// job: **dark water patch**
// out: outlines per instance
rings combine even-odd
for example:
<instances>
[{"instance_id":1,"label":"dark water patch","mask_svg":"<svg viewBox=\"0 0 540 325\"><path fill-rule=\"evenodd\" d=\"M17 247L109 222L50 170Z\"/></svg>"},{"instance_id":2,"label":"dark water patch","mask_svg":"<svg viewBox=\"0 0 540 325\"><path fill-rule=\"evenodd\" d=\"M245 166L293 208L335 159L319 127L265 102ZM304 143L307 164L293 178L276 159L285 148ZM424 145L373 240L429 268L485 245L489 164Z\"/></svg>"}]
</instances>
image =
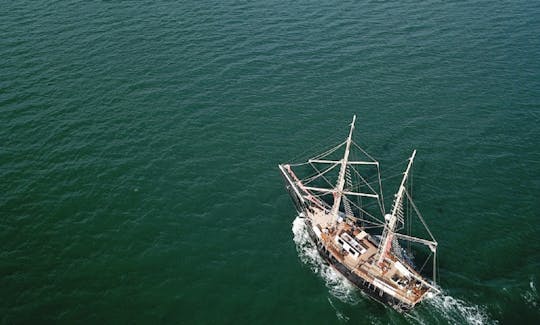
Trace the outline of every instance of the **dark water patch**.
<instances>
[{"instance_id":1,"label":"dark water patch","mask_svg":"<svg viewBox=\"0 0 540 325\"><path fill-rule=\"evenodd\" d=\"M25 1L6 3L1 14L0 65L0 235L4 244L0 257L0 285L2 322L153 322L180 323L255 322L484 323L534 323L538 318L538 234L536 194L540 188L539 162L540 42L540 7L534 2L491 3L484 1L462 2L308 2L259 1L234 3L125 1L119 2ZM440 244L441 283L446 296L419 308L413 318L405 318L356 296L355 301L341 300L299 259L291 233L292 208L275 165L295 157L306 157L343 140L351 114L358 114L357 141L382 162L383 177L396 176L412 149L419 149L414 172L415 199ZM398 178L390 177L383 184L391 197Z\"/></svg>"}]
</instances>

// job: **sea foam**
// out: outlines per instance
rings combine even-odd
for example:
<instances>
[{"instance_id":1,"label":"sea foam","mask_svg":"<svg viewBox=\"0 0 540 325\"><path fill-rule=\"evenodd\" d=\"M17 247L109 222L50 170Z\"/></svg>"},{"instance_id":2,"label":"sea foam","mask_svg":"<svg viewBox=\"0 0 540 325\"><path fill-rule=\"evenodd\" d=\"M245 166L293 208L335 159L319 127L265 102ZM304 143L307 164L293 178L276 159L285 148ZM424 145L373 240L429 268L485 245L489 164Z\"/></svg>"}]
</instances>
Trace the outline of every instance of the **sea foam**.
<instances>
[{"instance_id":1,"label":"sea foam","mask_svg":"<svg viewBox=\"0 0 540 325\"><path fill-rule=\"evenodd\" d=\"M343 276L323 260L320 256L315 245L309 236L304 219L300 217L296 217L292 224L293 239L295 243L301 262L307 265L312 271L323 279L331 295L341 301L348 304L355 305L360 301L361 297L359 290ZM421 324L428 324L441 321L452 324L469 324L473 325L486 324L495 324L496 322L490 319L488 314L482 307L471 304L463 300L447 295L444 292L434 297L426 299L423 303L431 308L424 308L420 311L415 309L410 314L406 315L410 321ZM329 297L328 300L330 304L336 313L336 317L341 321L348 321L350 318L337 308Z\"/></svg>"},{"instance_id":2,"label":"sea foam","mask_svg":"<svg viewBox=\"0 0 540 325\"><path fill-rule=\"evenodd\" d=\"M306 225L303 218L297 217L293 222L292 230L294 235L293 239L296 245L300 260L309 267L312 271L320 276L324 281L331 295L343 302L351 304L356 304L360 300L356 293L357 289L343 276L325 262L319 254L315 245L309 236Z\"/></svg>"},{"instance_id":3,"label":"sea foam","mask_svg":"<svg viewBox=\"0 0 540 325\"><path fill-rule=\"evenodd\" d=\"M460 299L447 295L444 292L434 297L426 299L423 303L425 303L434 310L435 310L438 315L434 315L439 319L441 315L449 324L469 324L473 325L488 324L496 324L497 322L490 319L485 309L479 306L472 304ZM417 316L421 320L424 318L422 314Z\"/></svg>"}]
</instances>

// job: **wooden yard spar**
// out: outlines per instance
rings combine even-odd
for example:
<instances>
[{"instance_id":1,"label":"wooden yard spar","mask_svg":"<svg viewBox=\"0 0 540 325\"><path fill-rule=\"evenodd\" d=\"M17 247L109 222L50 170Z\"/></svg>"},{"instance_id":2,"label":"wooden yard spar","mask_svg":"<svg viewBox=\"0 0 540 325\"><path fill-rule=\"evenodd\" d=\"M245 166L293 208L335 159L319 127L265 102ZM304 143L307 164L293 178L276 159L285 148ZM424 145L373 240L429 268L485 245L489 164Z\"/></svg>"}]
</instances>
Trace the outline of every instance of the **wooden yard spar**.
<instances>
[{"instance_id":1,"label":"wooden yard spar","mask_svg":"<svg viewBox=\"0 0 540 325\"><path fill-rule=\"evenodd\" d=\"M357 116L353 116L347 140L337 146L300 164L280 164L279 167L284 178L286 187L305 222L310 236L314 241L321 256L348 279L377 301L390 305L399 311L409 310L426 297L432 296L441 292L436 286L436 263L437 243L423 218L407 190L407 183L415 156L416 150L411 155L397 191L390 214L385 214L379 163L352 140ZM400 246L399 240L428 246L430 252L428 259L433 255L433 268L430 281L423 273L423 265L419 270L415 265L413 256L409 256ZM430 238L424 239L400 232L407 216L403 207L405 201L409 202L414 211ZM356 169L362 167L376 168L378 189L374 188L366 176ZM361 198L376 200L380 209L381 217L361 204ZM300 179L293 168L312 167L316 174ZM364 161L349 160L352 147L359 150L369 159ZM334 153L345 144L343 156L340 160L326 158ZM332 183L327 177L338 166L340 166L336 182ZM353 184L354 176L358 180L359 184ZM348 197L357 197L356 203ZM320 170L320 165L329 166ZM382 232L377 233L377 229L382 228ZM328 200L330 193L333 200Z\"/></svg>"}]
</instances>

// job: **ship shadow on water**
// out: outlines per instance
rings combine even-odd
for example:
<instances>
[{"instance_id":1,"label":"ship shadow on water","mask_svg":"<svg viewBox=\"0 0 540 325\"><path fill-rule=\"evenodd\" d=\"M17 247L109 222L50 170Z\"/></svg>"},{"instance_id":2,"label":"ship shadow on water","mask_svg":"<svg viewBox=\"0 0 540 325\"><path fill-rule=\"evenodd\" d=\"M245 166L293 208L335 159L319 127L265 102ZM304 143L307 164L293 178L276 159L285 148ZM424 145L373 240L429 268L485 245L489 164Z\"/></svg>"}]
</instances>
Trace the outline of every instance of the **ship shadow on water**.
<instances>
[{"instance_id":1,"label":"ship shadow on water","mask_svg":"<svg viewBox=\"0 0 540 325\"><path fill-rule=\"evenodd\" d=\"M427 298L422 304L407 313L400 314L389 307L376 302L363 293L322 259L310 237L302 217L297 216L292 224L293 239L301 262L310 268L312 272L321 277L329 291L328 303L335 313L337 320L342 323L354 323L359 321L358 317L362 317L363 322L374 324L398 323L427 324L496 324L496 322L490 319L484 308L466 302L443 293L431 298Z\"/></svg>"}]
</instances>

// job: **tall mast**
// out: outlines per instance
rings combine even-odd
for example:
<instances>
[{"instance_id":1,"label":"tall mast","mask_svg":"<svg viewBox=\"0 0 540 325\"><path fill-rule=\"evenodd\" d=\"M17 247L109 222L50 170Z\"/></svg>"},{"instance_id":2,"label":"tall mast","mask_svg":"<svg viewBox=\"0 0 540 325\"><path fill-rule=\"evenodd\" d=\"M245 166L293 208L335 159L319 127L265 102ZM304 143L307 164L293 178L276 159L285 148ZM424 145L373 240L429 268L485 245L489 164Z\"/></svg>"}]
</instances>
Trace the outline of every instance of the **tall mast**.
<instances>
[{"instance_id":1,"label":"tall mast","mask_svg":"<svg viewBox=\"0 0 540 325\"><path fill-rule=\"evenodd\" d=\"M332 207L331 214L337 219L339 208L341 201L343 193L345 182L345 174L347 166L348 159L350 151L350 147L352 140L352 136L355 124L356 116L354 114L352 122L350 126L350 131L349 135L347 139L345 151L343 159L341 161L341 165L338 180L336 187L333 192L334 194L334 203Z\"/></svg>"},{"instance_id":2,"label":"tall mast","mask_svg":"<svg viewBox=\"0 0 540 325\"><path fill-rule=\"evenodd\" d=\"M381 265L384 260L385 255L391 244L393 237L394 232L398 219L399 209L402 203L405 190L405 184L417 150L414 150L411 157L409 158L409 162L405 172L396 196L391 214L384 216L387 222L383 231L381 242L379 246L378 256L379 256L377 263Z\"/></svg>"}]
</instances>

